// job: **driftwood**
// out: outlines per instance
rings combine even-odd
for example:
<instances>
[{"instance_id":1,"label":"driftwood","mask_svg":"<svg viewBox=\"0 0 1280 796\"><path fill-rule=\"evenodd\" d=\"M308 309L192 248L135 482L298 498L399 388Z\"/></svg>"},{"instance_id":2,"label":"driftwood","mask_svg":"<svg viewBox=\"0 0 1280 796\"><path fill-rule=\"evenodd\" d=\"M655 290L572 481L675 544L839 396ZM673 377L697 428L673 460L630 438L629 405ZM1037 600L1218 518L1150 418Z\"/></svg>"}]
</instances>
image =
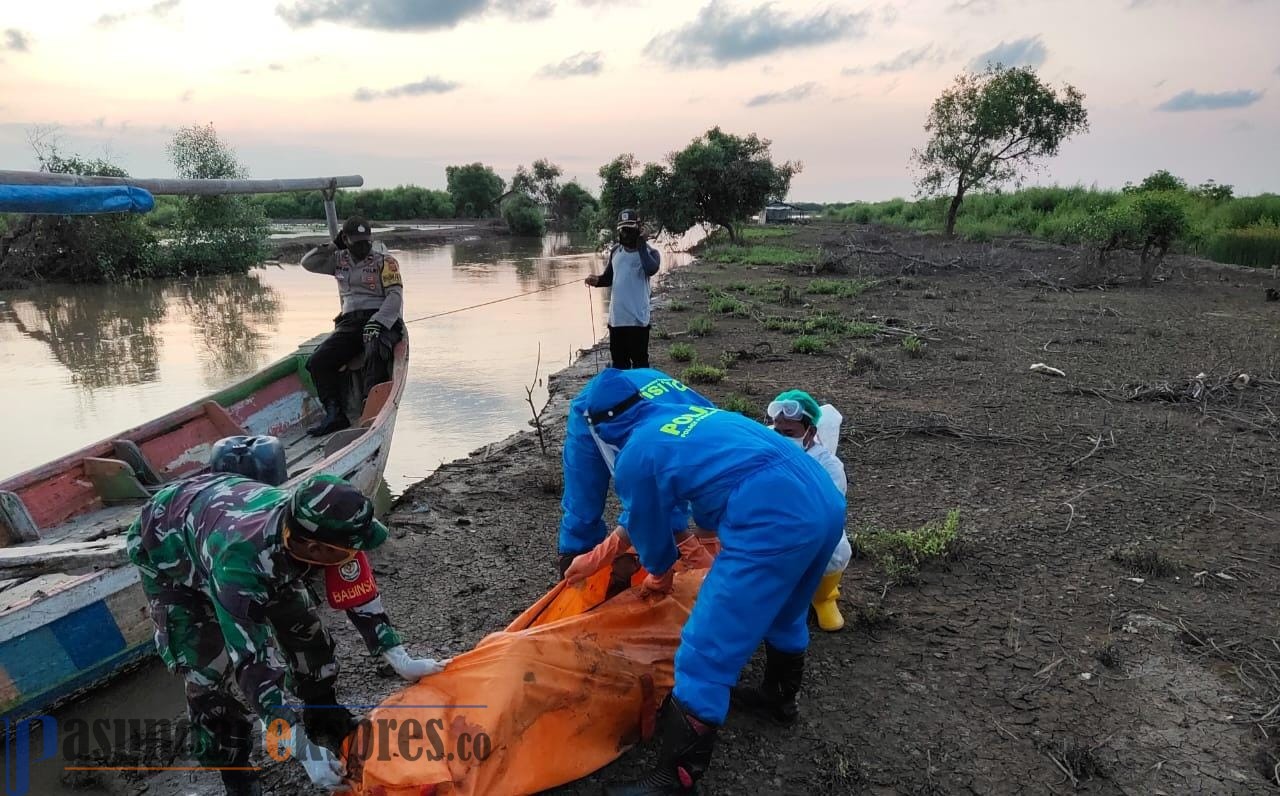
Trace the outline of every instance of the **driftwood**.
<instances>
[{"instance_id":1,"label":"driftwood","mask_svg":"<svg viewBox=\"0 0 1280 796\"><path fill-rule=\"evenodd\" d=\"M128 562L125 537L116 536L111 538L88 542L39 545L21 545L0 549L0 578L22 578L54 573L111 568Z\"/></svg>"},{"instance_id":2,"label":"driftwood","mask_svg":"<svg viewBox=\"0 0 1280 796\"><path fill-rule=\"evenodd\" d=\"M1280 417L1271 403L1280 399L1280 381L1238 372L1215 378L1203 373L1193 378L1175 382L1133 383L1110 389L1076 386L1056 391L1060 394L1092 396L1115 402L1154 402L1194 407L1206 418L1221 423L1231 423L1243 428L1268 434L1274 438L1280 436Z\"/></svg>"},{"instance_id":3,"label":"driftwood","mask_svg":"<svg viewBox=\"0 0 1280 796\"><path fill-rule=\"evenodd\" d=\"M815 273L831 266L842 266L849 260L857 256L891 257L907 263L902 268L902 273L913 273L916 267L925 267L939 270L959 266L963 259L957 256L945 264L901 252L889 245L885 245L879 248L874 248L858 245L848 239L837 249L823 248L818 264L813 267Z\"/></svg>"}]
</instances>

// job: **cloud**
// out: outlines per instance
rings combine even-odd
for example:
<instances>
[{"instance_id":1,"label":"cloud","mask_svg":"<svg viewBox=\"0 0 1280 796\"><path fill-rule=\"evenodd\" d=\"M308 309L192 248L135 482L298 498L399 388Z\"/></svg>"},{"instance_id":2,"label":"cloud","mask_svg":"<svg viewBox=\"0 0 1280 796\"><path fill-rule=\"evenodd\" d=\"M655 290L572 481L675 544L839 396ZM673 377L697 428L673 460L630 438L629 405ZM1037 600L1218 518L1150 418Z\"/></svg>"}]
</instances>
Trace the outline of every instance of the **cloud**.
<instances>
[{"instance_id":1,"label":"cloud","mask_svg":"<svg viewBox=\"0 0 1280 796\"><path fill-rule=\"evenodd\" d=\"M321 22L331 22L365 28L396 31L413 31L451 29L466 19L491 12L522 20L540 19L550 15L553 7L551 0L295 0L277 6L276 11L291 27L305 27Z\"/></svg>"},{"instance_id":2,"label":"cloud","mask_svg":"<svg viewBox=\"0 0 1280 796\"><path fill-rule=\"evenodd\" d=\"M1040 36L1036 35L1007 42L1003 41L990 50L975 57L970 63L969 68L976 70L984 69L990 64L1001 64L1007 67L1038 67L1044 64L1048 56L1048 52Z\"/></svg>"},{"instance_id":3,"label":"cloud","mask_svg":"<svg viewBox=\"0 0 1280 796\"><path fill-rule=\"evenodd\" d=\"M1209 111L1241 108L1249 106L1259 101L1263 95L1262 91L1242 90L1212 93L1203 93L1192 90L1183 91L1158 106L1156 110L1168 112Z\"/></svg>"},{"instance_id":4,"label":"cloud","mask_svg":"<svg viewBox=\"0 0 1280 796\"><path fill-rule=\"evenodd\" d=\"M578 76L596 75L603 71L604 65L602 52L581 52L569 57L558 63L545 65L538 72L538 76L551 79L561 79Z\"/></svg>"},{"instance_id":5,"label":"cloud","mask_svg":"<svg viewBox=\"0 0 1280 796\"><path fill-rule=\"evenodd\" d=\"M353 96L356 101L366 102L378 99L449 93L460 87L459 83L432 76L428 76L419 81L400 85L383 90L375 90L364 87L357 89Z\"/></svg>"},{"instance_id":6,"label":"cloud","mask_svg":"<svg viewBox=\"0 0 1280 796\"><path fill-rule=\"evenodd\" d=\"M1152 89L1159 89L1168 82L1167 77L1166 79L1162 79L1153 84Z\"/></svg>"},{"instance_id":7,"label":"cloud","mask_svg":"<svg viewBox=\"0 0 1280 796\"><path fill-rule=\"evenodd\" d=\"M874 74L880 74L904 72L920 65L939 65L948 61L948 55L940 48L932 44L928 44L922 47L903 51L890 59L879 62L871 67L869 71ZM865 70L856 68L844 70L846 74L858 74Z\"/></svg>"},{"instance_id":8,"label":"cloud","mask_svg":"<svg viewBox=\"0 0 1280 796\"><path fill-rule=\"evenodd\" d=\"M1000 7L1000 0L954 0L946 9L950 12L960 12L969 13L977 15L983 15L996 12Z\"/></svg>"},{"instance_id":9,"label":"cloud","mask_svg":"<svg viewBox=\"0 0 1280 796\"><path fill-rule=\"evenodd\" d=\"M321 62L323 59L319 56L311 56L307 58L290 62L291 63L273 62L262 65L250 67L243 67L236 70L237 74L244 75L252 75L268 72L281 73L288 72L298 67Z\"/></svg>"},{"instance_id":10,"label":"cloud","mask_svg":"<svg viewBox=\"0 0 1280 796\"><path fill-rule=\"evenodd\" d=\"M160 0L142 9L102 14L95 23L98 27L109 28L121 23L137 18L149 15L158 18L165 17L179 6L182 0Z\"/></svg>"},{"instance_id":11,"label":"cloud","mask_svg":"<svg viewBox=\"0 0 1280 796\"><path fill-rule=\"evenodd\" d=\"M195 91L191 89L188 89L180 96L179 101L184 103L189 102L192 98Z\"/></svg>"},{"instance_id":12,"label":"cloud","mask_svg":"<svg viewBox=\"0 0 1280 796\"><path fill-rule=\"evenodd\" d=\"M880 17L883 24L887 27L894 25L897 21L899 17L899 9L891 3L887 3L881 9Z\"/></svg>"},{"instance_id":13,"label":"cloud","mask_svg":"<svg viewBox=\"0 0 1280 796\"><path fill-rule=\"evenodd\" d=\"M9 28L3 32L3 36L0 40L0 50L5 50L15 52L25 52L29 50L31 40L29 34L14 28Z\"/></svg>"},{"instance_id":14,"label":"cloud","mask_svg":"<svg viewBox=\"0 0 1280 796\"><path fill-rule=\"evenodd\" d=\"M807 99L818 89L816 83L811 82L798 85L782 91L762 94L751 98L745 103L747 107L756 107L774 104L797 102Z\"/></svg>"},{"instance_id":15,"label":"cloud","mask_svg":"<svg viewBox=\"0 0 1280 796\"><path fill-rule=\"evenodd\" d=\"M845 38L865 35L871 12L848 13L829 8L809 16L797 17L787 14L771 3L765 3L745 12L734 11L722 0L711 0L690 23L681 28L653 38L645 48L648 55L676 67L721 66L783 51L822 45Z\"/></svg>"}]
</instances>

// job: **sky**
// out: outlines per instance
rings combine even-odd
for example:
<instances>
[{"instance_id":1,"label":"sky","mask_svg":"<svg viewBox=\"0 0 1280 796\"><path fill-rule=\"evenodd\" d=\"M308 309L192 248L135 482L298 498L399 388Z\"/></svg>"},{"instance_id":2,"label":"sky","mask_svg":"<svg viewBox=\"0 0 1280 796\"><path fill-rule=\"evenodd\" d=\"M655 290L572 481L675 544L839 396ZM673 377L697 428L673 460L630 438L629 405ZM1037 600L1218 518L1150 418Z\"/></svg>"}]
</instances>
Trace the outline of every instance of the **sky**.
<instances>
[{"instance_id":1,"label":"sky","mask_svg":"<svg viewBox=\"0 0 1280 796\"><path fill-rule=\"evenodd\" d=\"M48 0L7 4L0 26L0 169L34 168L28 137L53 127L64 151L108 157L141 178L173 175L163 148L178 127L212 122L256 178L361 174L369 188L412 183L443 189L446 166L481 161L509 178L518 165L547 157L594 191L599 167L621 153L658 161L713 126L770 139L774 158L803 163L790 192L794 201L873 200L912 195L911 151L924 145L923 125L931 103L962 71L992 62L1033 66L1054 86L1070 83L1085 93L1091 131L1069 142L1030 182L1117 187L1164 167L1195 183L1210 179L1235 185L1238 194L1280 191L1280 0L883 0L868 2L777 0L445 0Z\"/></svg>"}]
</instances>

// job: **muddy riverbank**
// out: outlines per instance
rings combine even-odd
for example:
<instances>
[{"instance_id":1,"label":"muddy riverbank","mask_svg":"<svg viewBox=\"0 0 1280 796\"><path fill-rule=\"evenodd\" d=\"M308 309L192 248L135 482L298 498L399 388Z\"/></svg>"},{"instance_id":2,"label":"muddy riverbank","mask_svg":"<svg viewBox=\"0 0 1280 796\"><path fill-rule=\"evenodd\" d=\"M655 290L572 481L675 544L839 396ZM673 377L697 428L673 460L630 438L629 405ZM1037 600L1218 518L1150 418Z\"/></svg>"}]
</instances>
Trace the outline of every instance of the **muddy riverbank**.
<instances>
[{"instance_id":1,"label":"muddy riverbank","mask_svg":"<svg viewBox=\"0 0 1280 796\"><path fill-rule=\"evenodd\" d=\"M778 390L803 386L846 417L839 451L851 474L849 528L912 528L959 509L962 552L953 562L926 566L914 583L894 583L865 558L856 558L844 580L845 631L813 636L799 725L786 731L731 714L706 783L708 793L1272 793L1279 754L1271 709L1280 700L1274 608L1280 585L1280 305L1264 301L1273 276L1174 257L1158 285L1145 291L1122 279L1081 287L1078 252L1027 240L972 244L869 228L815 224L769 242L790 265L701 262L671 275L654 315L653 362L677 376L690 365L672 354L724 370L719 382L695 386L714 400L757 415ZM608 357L598 348L552 379L552 398L542 413L546 453L532 429L476 451L407 490L390 515L395 537L375 559L389 610L417 654L456 655L505 623L553 584L560 491L559 448L567 399ZM373 705L399 685L375 670L340 617L331 617L344 653L343 700ZM653 757L645 748L559 793L598 793L599 783L639 772ZM278 765L266 775L279 794L302 789L301 769ZM1032 372L1035 362L1063 370L1065 378ZM758 656L743 677L759 677Z\"/></svg>"}]
</instances>

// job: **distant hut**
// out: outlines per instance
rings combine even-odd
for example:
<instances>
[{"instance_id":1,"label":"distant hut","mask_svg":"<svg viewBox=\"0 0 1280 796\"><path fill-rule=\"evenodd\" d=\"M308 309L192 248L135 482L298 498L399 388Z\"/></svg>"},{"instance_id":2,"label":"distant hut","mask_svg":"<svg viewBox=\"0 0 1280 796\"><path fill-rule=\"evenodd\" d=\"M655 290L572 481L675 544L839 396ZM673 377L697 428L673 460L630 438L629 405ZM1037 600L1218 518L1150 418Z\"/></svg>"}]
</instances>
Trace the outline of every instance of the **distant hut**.
<instances>
[{"instance_id":1,"label":"distant hut","mask_svg":"<svg viewBox=\"0 0 1280 796\"><path fill-rule=\"evenodd\" d=\"M791 205L779 202L775 202L766 206L760 216L762 224L766 224L787 223L795 219L798 212L796 208Z\"/></svg>"}]
</instances>

